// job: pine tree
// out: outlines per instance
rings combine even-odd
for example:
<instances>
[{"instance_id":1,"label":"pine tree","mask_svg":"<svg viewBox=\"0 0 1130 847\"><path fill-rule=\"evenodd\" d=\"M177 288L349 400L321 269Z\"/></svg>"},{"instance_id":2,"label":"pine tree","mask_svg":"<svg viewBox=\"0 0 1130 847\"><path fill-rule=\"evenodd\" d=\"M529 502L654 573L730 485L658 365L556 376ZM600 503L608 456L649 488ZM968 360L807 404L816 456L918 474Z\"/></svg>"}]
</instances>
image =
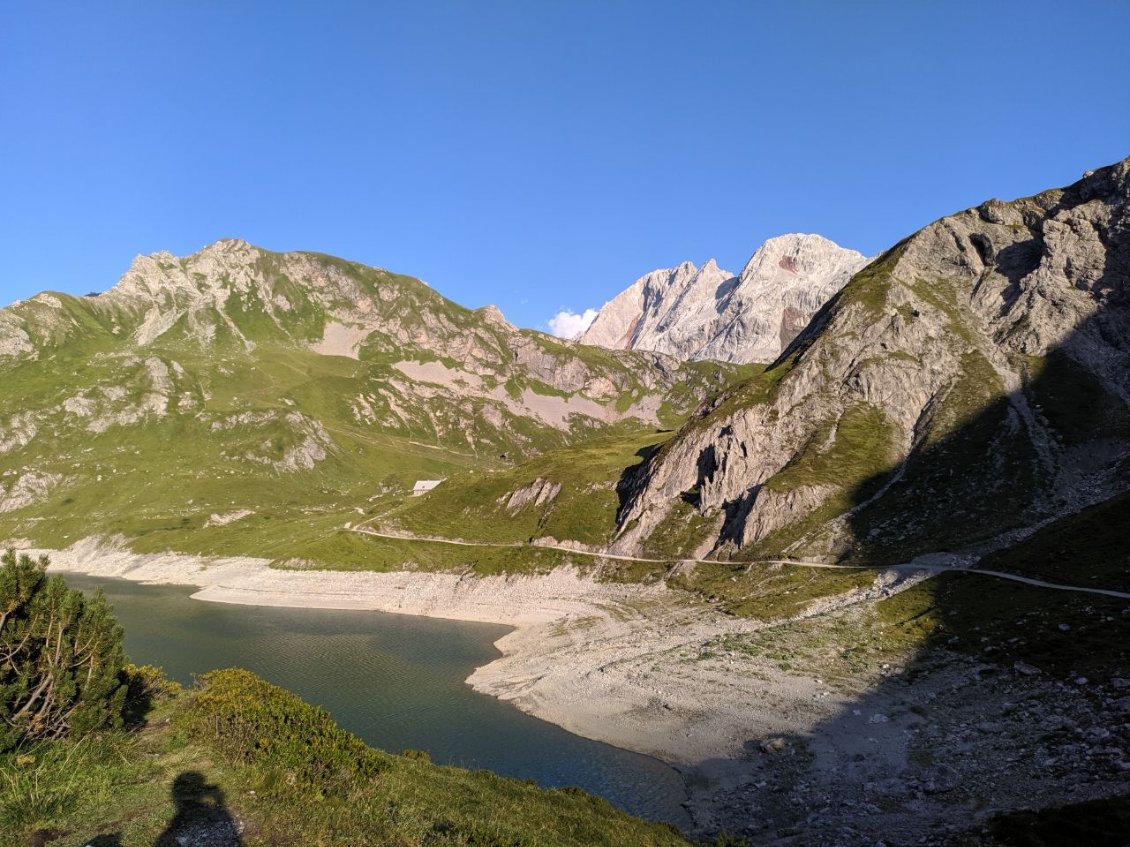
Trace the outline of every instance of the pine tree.
<instances>
[{"instance_id":1,"label":"pine tree","mask_svg":"<svg viewBox=\"0 0 1130 847\"><path fill-rule=\"evenodd\" d=\"M80 736L96 729L120 726L126 689L122 682L124 665L123 634L101 590L92 599L67 586L61 577L46 575L47 557L36 560L9 550L0 557L0 751L11 749L25 740L54 739L71 734Z\"/></svg>"}]
</instances>

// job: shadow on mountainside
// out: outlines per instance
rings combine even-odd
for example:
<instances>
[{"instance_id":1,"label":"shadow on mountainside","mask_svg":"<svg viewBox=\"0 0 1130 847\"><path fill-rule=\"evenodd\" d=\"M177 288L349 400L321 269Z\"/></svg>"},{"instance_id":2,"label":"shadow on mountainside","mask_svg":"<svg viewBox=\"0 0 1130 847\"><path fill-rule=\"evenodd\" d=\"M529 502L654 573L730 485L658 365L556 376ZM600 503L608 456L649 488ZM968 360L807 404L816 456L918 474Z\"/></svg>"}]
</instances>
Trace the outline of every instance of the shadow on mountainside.
<instances>
[{"instance_id":1,"label":"shadow on mountainside","mask_svg":"<svg viewBox=\"0 0 1130 847\"><path fill-rule=\"evenodd\" d=\"M719 775L732 786L714 794L715 826L741 832L755 843L870 844L883 840L897 844L1126 844L1125 830L1112 822L1130 808L1130 659L1130 602L1091 595L1068 594L972 574L942 574L877 603L786 625L742 639L739 648L754 655L782 657L816 685L802 688L831 705L830 715L819 701L774 703L794 727L807 713L817 719L809 730L749 739L745 761L736 770L723 761L704 761L698 770ZM1035 841L1019 837L1024 831L1041 832L1047 819L1000 820L992 824L998 840L983 837L980 829L1000 813L1044 808L1120 795L1124 799L1106 807L1083 807L1055 815L1058 837Z\"/></svg>"},{"instance_id":2,"label":"shadow on mountainside","mask_svg":"<svg viewBox=\"0 0 1130 847\"><path fill-rule=\"evenodd\" d=\"M616 490L618 501L616 516L616 520L618 524L631 496L636 479L641 469L645 467L650 459L659 451L661 444L652 444L640 448L634 453L640 461L623 469L616 484Z\"/></svg>"},{"instance_id":3,"label":"shadow on mountainside","mask_svg":"<svg viewBox=\"0 0 1130 847\"><path fill-rule=\"evenodd\" d=\"M1130 601L1036 587L956 570L917 582L903 569L906 588L883 599L742 637L732 655L783 656L817 682L824 704L793 702L789 719L825 714L804 732L748 740L744 761L707 760L698 766L707 781L688 780L713 815L701 825L741 833L753 843L842 845L875 844L1127 845L1130 815ZM1130 494L1116 494L1130 487L1130 410L1126 403L1130 357L1130 226L1104 236L1106 268L1088 287L1103 306L1042 362L1032 361L1023 386L1008 396L989 400L942 435L918 445L904 464L856 484L842 532L841 561L880 565L908 562L918 554L950 551L987 569L1025 574L1068 585L1130 590ZM1018 245L1013 255L995 257L1016 272L1007 296L1020 297L1023 268L1033 269L1032 246ZM1105 384L1077 361L1104 358L1123 383ZM1023 528L1043 525L1025 538Z\"/></svg>"},{"instance_id":4,"label":"shadow on mountainside","mask_svg":"<svg viewBox=\"0 0 1130 847\"><path fill-rule=\"evenodd\" d=\"M915 554L985 545L999 546L1002 533L1025 529L1105 499L1130 485L1130 226L1130 215L1122 214L1098 239L1103 248L1102 271L1089 280L1081 271L1076 286L1097 300L1098 309L1042 359L1009 353L1010 364L1021 376L1022 386L1006 396L993 396L994 371L975 364L984 357L966 358L969 365L944 399L956 394L957 406L970 409L963 420L936 422L937 410L926 409L915 446L901 466L861 482L855 489L847 517L848 545L841 555L863 563L885 564L908 561ZM1007 246L994 256L990 243L974 234L969 237L981 258L1009 280L1003 296L1014 301L1022 296L1045 298L1054 303L1059 293L1040 290L1038 280L1025 292L1022 279L1038 267L1043 244L1026 241ZM1070 571L1056 574L1052 573L1070 582ZM1130 587L1128 582L1108 588Z\"/></svg>"}]
</instances>

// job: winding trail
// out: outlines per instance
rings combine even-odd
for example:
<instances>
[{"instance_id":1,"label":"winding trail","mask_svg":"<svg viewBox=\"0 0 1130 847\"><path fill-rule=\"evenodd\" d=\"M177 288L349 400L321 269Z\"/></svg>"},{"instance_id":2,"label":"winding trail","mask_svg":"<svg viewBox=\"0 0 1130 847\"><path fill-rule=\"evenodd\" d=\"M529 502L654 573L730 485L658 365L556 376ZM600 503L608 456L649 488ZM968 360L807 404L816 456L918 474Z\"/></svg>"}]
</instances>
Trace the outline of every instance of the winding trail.
<instances>
[{"instance_id":1,"label":"winding trail","mask_svg":"<svg viewBox=\"0 0 1130 847\"><path fill-rule=\"evenodd\" d=\"M1112 597L1120 599L1130 599L1130 593L1109 589L1093 588L1067 585L1049 582L1006 572L974 568L961 569L967 572L1000 578L1038 587L1072 592L1093 594Z\"/></svg>"},{"instance_id":2,"label":"winding trail","mask_svg":"<svg viewBox=\"0 0 1130 847\"><path fill-rule=\"evenodd\" d=\"M1062 591L1097 595L1130 600L1130 593L1116 590L1060 584L1006 572L953 565L921 564L908 563L876 567L786 559L755 560L748 564L783 565L821 569L894 571L900 573L925 573L931 576L949 572L972 573L1022 583L1030 586ZM666 565L714 563L718 560L696 558L666 559L645 558L580 549L564 545L543 544L524 542L487 542L383 532L361 525L344 528L348 531L380 538L403 541L444 544L465 547L549 549L599 559Z\"/></svg>"}]
</instances>

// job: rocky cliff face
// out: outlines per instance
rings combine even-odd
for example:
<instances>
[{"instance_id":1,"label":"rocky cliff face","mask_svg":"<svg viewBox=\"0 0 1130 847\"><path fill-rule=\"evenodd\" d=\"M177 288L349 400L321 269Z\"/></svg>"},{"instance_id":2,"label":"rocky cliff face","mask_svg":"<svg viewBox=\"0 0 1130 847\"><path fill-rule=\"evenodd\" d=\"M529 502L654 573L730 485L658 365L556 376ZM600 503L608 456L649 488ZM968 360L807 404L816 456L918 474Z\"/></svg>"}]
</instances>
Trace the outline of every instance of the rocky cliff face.
<instances>
[{"instance_id":1,"label":"rocky cliff face","mask_svg":"<svg viewBox=\"0 0 1130 847\"><path fill-rule=\"evenodd\" d=\"M649 350L668 354L683 360L714 360L739 363L770 362L804 328L815 312L867 262L864 256L819 236L792 234L770 239L756 251L738 277L720 269L711 259L701 269L688 262L672 269L655 271L641 278L604 306L580 340L584 343L619 349Z\"/></svg>"},{"instance_id":2,"label":"rocky cliff face","mask_svg":"<svg viewBox=\"0 0 1130 847\"><path fill-rule=\"evenodd\" d=\"M983 542L1125 487L1130 435L1130 172L1129 161L1094 172L1070 187L1007 203L995 200L938 221L893 248L857 275L766 372L709 404L649 461L628 487L617 548L627 552L673 546L685 553L784 554L888 560Z\"/></svg>"}]
</instances>

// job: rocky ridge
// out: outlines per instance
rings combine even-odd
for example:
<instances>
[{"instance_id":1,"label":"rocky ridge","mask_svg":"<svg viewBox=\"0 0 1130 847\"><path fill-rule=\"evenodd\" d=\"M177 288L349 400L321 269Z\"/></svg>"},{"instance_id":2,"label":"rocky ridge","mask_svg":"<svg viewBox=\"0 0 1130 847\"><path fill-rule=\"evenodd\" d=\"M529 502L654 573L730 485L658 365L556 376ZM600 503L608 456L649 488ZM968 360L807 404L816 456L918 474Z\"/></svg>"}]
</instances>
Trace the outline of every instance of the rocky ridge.
<instances>
[{"instance_id":1,"label":"rocky ridge","mask_svg":"<svg viewBox=\"0 0 1130 847\"><path fill-rule=\"evenodd\" d=\"M829 306L766 372L711 402L645 465L631 484L620 518L619 552L647 550L653 536L678 537L682 551L891 559L978 543L1120 491L1126 484L1123 461L1130 451L1130 314L1130 166L1130 160L1094 172L1070 187L1007 203L994 200L929 225L896 246L854 277Z\"/></svg>"},{"instance_id":2,"label":"rocky ridge","mask_svg":"<svg viewBox=\"0 0 1130 847\"><path fill-rule=\"evenodd\" d=\"M37 527L61 528L73 502L112 523L150 511L189 534L218 529L207 517L247 508L271 514L259 500L290 497L287 513L352 508L365 489L409 490L416 478L442 478L457 470L495 466L578 441L617 424L632 429L677 420L733 378L732 369L694 367L657 353L599 350L513 327L494 306L473 310L455 304L413 278L315 253L273 253L237 240L222 240L182 259L165 252L136 258L119 283L101 295L82 297L45 293L0 310L0 374L11 390L0 397L0 509L13 536L34 535ZM134 473L144 473L148 495L128 485ZM214 485L217 479L240 479L249 487L242 489ZM310 474L321 480L317 487L300 482ZM144 471L161 466L160 478Z\"/></svg>"},{"instance_id":3,"label":"rocky ridge","mask_svg":"<svg viewBox=\"0 0 1130 847\"><path fill-rule=\"evenodd\" d=\"M528 376L559 392L583 392L599 401L616 400L638 380L646 390L670 384L677 364L650 357L619 361L574 355L568 342L552 342L536 333L515 329L493 305L473 312L448 301L417 280L315 253L272 253L235 239L224 239L182 259L165 252L137 257L119 283L101 296L81 299L46 293L0 311L0 360L35 359L74 338L97 333L134 350L144 350L160 342L187 341L200 345L234 345L250 351L262 343L294 343L323 354L358 358L361 354L450 359L477 376Z\"/></svg>"},{"instance_id":4,"label":"rocky ridge","mask_svg":"<svg viewBox=\"0 0 1130 847\"><path fill-rule=\"evenodd\" d=\"M353 416L366 423L398 428L425 421L412 407L487 401L483 412L498 427L507 428L515 415L568 431L575 414L598 424L634 417L655 424L659 400L645 395L667 392L679 378L679 363L653 355L600 357L578 352L573 345L512 327L494 306L474 311L457 306L414 279L312 253L270 253L238 240L222 240L182 260L166 252L137 257L119 283L103 295L83 299L45 293L0 311L0 367L22 365L69 352L119 356L122 371L143 360L150 389L144 397L126 404L125 387L84 388L62 402L65 412L87 420L91 432L169 413L168 397L184 373L178 361L162 356L160 348L175 346L252 354L259 345L282 345L356 359L398 359L401 364L377 391L357 393ZM0 444L6 445L34 430L36 421L25 414L0 430ZM438 358L447 364L414 381L407 377ZM475 442L468 422L452 422L452 430ZM181 412L200 405L181 396ZM445 414L430 414L425 419L443 423ZM634 404L616 403L626 395L640 401Z\"/></svg>"},{"instance_id":5,"label":"rocky ridge","mask_svg":"<svg viewBox=\"0 0 1130 847\"><path fill-rule=\"evenodd\" d=\"M689 262L645 275L603 306L587 331L581 337L580 342L612 348L658 351L683 360L714 360L737 363L770 362L803 329L816 311L868 261L860 253L842 248L819 235L792 234L769 239L755 252L739 276L719 268L712 258L700 268Z\"/></svg>"}]
</instances>

